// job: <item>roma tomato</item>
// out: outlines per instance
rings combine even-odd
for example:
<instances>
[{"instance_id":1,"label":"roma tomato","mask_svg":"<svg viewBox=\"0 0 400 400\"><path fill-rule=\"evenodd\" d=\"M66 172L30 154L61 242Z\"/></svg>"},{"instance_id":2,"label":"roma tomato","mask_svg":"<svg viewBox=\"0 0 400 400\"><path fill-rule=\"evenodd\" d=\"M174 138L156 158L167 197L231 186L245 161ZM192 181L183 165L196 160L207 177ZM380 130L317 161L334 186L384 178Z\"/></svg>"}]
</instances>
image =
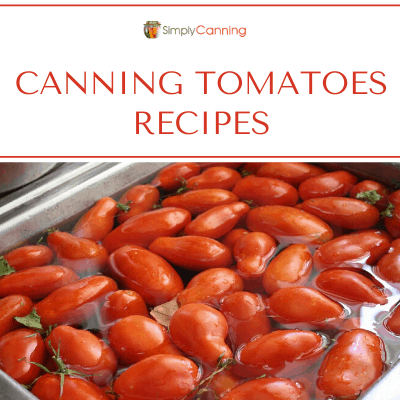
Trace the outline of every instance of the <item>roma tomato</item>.
<instances>
[{"instance_id":1,"label":"roma tomato","mask_svg":"<svg viewBox=\"0 0 400 400\"><path fill-rule=\"evenodd\" d=\"M200 174L202 168L196 163L175 163L162 169L153 180L151 184L156 187L159 187L166 191L172 191L176 190L181 186L184 181L190 178Z\"/></svg>"},{"instance_id":2,"label":"roma tomato","mask_svg":"<svg viewBox=\"0 0 400 400\"><path fill-rule=\"evenodd\" d=\"M31 245L27 246L24 246L11 251L4 255L4 259L9 263L9 265L17 271L34 267L38 267L48 265L52 262L54 255L53 251L49 247L42 245Z\"/></svg>"},{"instance_id":3,"label":"roma tomato","mask_svg":"<svg viewBox=\"0 0 400 400\"><path fill-rule=\"evenodd\" d=\"M200 190L191 191L175 196L167 197L162 203L162 207L179 207L188 210L193 215L198 215L215 207L230 204L238 201L239 199L235 194L227 190L219 189L202 189Z\"/></svg>"},{"instance_id":4,"label":"roma tomato","mask_svg":"<svg viewBox=\"0 0 400 400\"><path fill-rule=\"evenodd\" d=\"M167 208L151 211L140 214L131 218L114 230L104 239L103 244L107 249L109 254L126 245L133 245L143 247L148 247L156 238L164 236L174 236L180 232L191 220L191 216L188 211L180 208L169 207Z\"/></svg>"},{"instance_id":5,"label":"roma tomato","mask_svg":"<svg viewBox=\"0 0 400 400\"><path fill-rule=\"evenodd\" d=\"M231 190L240 179L242 178L239 172L227 167L218 166L216 167L211 167L202 172L200 175L188 179L187 183L187 187L191 189L197 190L204 189L218 189Z\"/></svg>"},{"instance_id":6,"label":"roma tomato","mask_svg":"<svg viewBox=\"0 0 400 400\"><path fill-rule=\"evenodd\" d=\"M110 345L115 351L120 361L126 365L131 365L151 356L159 354L168 354L183 355L172 342L166 329L159 323L147 317L139 315L132 315L119 320L110 329L108 337Z\"/></svg>"},{"instance_id":7,"label":"roma tomato","mask_svg":"<svg viewBox=\"0 0 400 400\"><path fill-rule=\"evenodd\" d=\"M173 299L177 294L183 290L183 284L180 277L170 264L161 257L154 253L138 246L124 246L110 255L107 272L127 289L134 290L141 295L147 304L154 306L160 305Z\"/></svg>"},{"instance_id":8,"label":"roma tomato","mask_svg":"<svg viewBox=\"0 0 400 400\"><path fill-rule=\"evenodd\" d=\"M326 197L338 196L342 197L346 196L357 182L358 180L355 176L346 171L336 171L334 172L327 173L314 177L310 178L300 184L299 189L299 193L302 200L312 199Z\"/></svg>"},{"instance_id":9,"label":"roma tomato","mask_svg":"<svg viewBox=\"0 0 400 400\"><path fill-rule=\"evenodd\" d=\"M289 287L302 286L308 279L312 270L312 258L311 253L307 246L303 244L292 244L286 248L280 253L269 263L267 268L263 275L263 287L268 294L271 294L282 288Z\"/></svg>"},{"instance_id":10,"label":"roma tomato","mask_svg":"<svg viewBox=\"0 0 400 400\"><path fill-rule=\"evenodd\" d=\"M0 368L19 383L25 385L29 384L40 375L41 370L38 366L31 363L32 362L44 364L46 356L46 352L44 342L40 334L30 329L19 329L8 333L0 338Z\"/></svg>"},{"instance_id":11,"label":"roma tomato","mask_svg":"<svg viewBox=\"0 0 400 400\"><path fill-rule=\"evenodd\" d=\"M241 201L246 200L251 201L255 206L274 205L294 206L298 202L299 196L297 191L294 187L287 183L279 180L264 177L248 176L237 182L232 191L238 196Z\"/></svg>"},{"instance_id":12,"label":"roma tomato","mask_svg":"<svg viewBox=\"0 0 400 400\"><path fill-rule=\"evenodd\" d=\"M237 263L236 268L237 272L245 279L256 279L262 276L266 268L268 262L274 254L276 250L276 244L274 239L266 233L258 232L252 232L241 237L235 244L233 254Z\"/></svg>"},{"instance_id":13,"label":"roma tomato","mask_svg":"<svg viewBox=\"0 0 400 400\"><path fill-rule=\"evenodd\" d=\"M55 290L65 285L79 280L79 276L72 270L68 268L56 265L48 265L50 266L34 267L27 270L22 270L0 278L0 297L16 294L25 295L34 300L43 299Z\"/></svg>"},{"instance_id":14,"label":"roma tomato","mask_svg":"<svg viewBox=\"0 0 400 400\"><path fill-rule=\"evenodd\" d=\"M245 163L242 168L242 172L247 173L256 174L260 168L265 164L261 162L257 163L258 162L248 162L250 163Z\"/></svg>"},{"instance_id":15,"label":"roma tomato","mask_svg":"<svg viewBox=\"0 0 400 400\"><path fill-rule=\"evenodd\" d=\"M91 382L80 378L69 376L65 376L65 380L63 386L62 396L61 393L61 379L60 375L46 374L39 378L32 388L32 394L41 400L83 400L81 399L90 400L109 400L108 396L97 386Z\"/></svg>"},{"instance_id":16,"label":"roma tomato","mask_svg":"<svg viewBox=\"0 0 400 400\"><path fill-rule=\"evenodd\" d=\"M385 318L384 324L387 329L391 332L396 335L400 335L400 308L398 305L386 320Z\"/></svg>"},{"instance_id":17,"label":"roma tomato","mask_svg":"<svg viewBox=\"0 0 400 400\"><path fill-rule=\"evenodd\" d=\"M398 190L389 195L389 203L394 204L392 205L396 206L400 204L400 190Z\"/></svg>"},{"instance_id":18,"label":"roma tomato","mask_svg":"<svg viewBox=\"0 0 400 400\"><path fill-rule=\"evenodd\" d=\"M330 269L320 273L315 279L315 283L318 288L323 291L338 298L359 303L368 303L384 305L388 302L387 298L383 291L378 288L375 282L363 275L357 272L344 269Z\"/></svg>"},{"instance_id":19,"label":"roma tomato","mask_svg":"<svg viewBox=\"0 0 400 400\"><path fill-rule=\"evenodd\" d=\"M123 194L118 203L128 205L129 209L128 211L119 210L117 218L119 223L121 224L126 221L130 218L145 212L151 211L154 205L158 203L160 196L158 189L157 189L151 185L139 185L133 187Z\"/></svg>"},{"instance_id":20,"label":"roma tomato","mask_svg":"<svg viewBox=\"0 0 400 400\"><path fill-rule=\"evenodd\" d=\"M235 349L238 349L242 344L250 342L257 336L268 334L271 330L271 326L262 297L256 294L248 292L236 292L224 298L222 302L220 311L225 317L228 323L229 329L229 339Z\"/></svg>"},{"instance_id":21,"label":"roma tomato","mask_svg":"<svg viewBox=\"0 0 400 400\"><path fill-rule=\"evenodd\" d=\"M249 233L249 231L245 229L241 228L237 228L232 230L228 233L219 239L221 243L228 247L231 251L232 253L235 244L241 237Z\"/></svg>"},{"instance_id":22,"label":"roma tomato","mask_svg":"<svg viewBox=\"0 0 400 400\"><path fill-rule=\"evenodd\" d=\"M246 382L238 386L223 396L221 400L306 400L308 397L302 385L296 382L290 381L292 380L282 378L266 377L267 378L256 379Z\"/></svg>"},{"instance_id":23,"label":"roma tomato","mask_svg":"<svg viewBox=\"0 0 400 400\"><path fill-rule=\"evenodd\" d=\"M279 241L283 240L287 242L317 244L321 244L330 240L333 236L332 228L319 218L305 211L291 207L283 206L263 206L250 210L247 216L246 225L250 231L263 232L269 234Z\"/></svg>"},{"instance_id":24,"label":"roma tomato","mask_svg":"<svg viewBox=\"0 0 400 400\"><path fill-rule=\"evenodd\" d=\"M372 227L377 224L380 218L379 212L377 208L360 200L350 198L338 197L326 197L322 198L311 199L304 201L301 205L301 209L306 211L320 218L330 224L353 230L367 229Z\"/></svg>"},{"instance_id":25,"label":"roma tomato","mask_svg":"<svg viewBox=\"0 0 400 400\"><path fill-rule=\"evenodd\" d=\"M195 363L187 358L181 356L161 354L149 357L130 367L117 378L114 383L114 390L120 400L178 400L183 398L189 394L198 384L200 380L200 376L198 368Z\"/></svg>"},{"instance_id":26,"label":"roma tomato","mask_svg":"<svg viewBox=\"0 0 400 400\"><path fill-rule=\"evenodd\" d=\"M108 233L112 231L114 224L114 219L118 210L116 206L117 202L109 197L104 197L97 201L94 207L93 207L86 213L82 216L72 230L72 234L77 237L89 239L96 242L104 239Z\"/></svg>"},{"instance_id":27,"label":"roma tomato","mask_svg":"<svg viewBox=\"0 0 400 400\"><path fill-rule=\"evenodd\" d=\"M400 282L400 238L391 243L388 253L383 256L379 261L375 269L379 276L386 280L390 282Z\"/></svg>"},{"instance_id":28,"label":"roma tomato","mask_svg":"<svg viewBox=\"0 0 400 400\"><path fill-rule=\"evenodd\" d=\"M204 304L198 303L193 303L181 307L174 313L171 319L169 328L172 339L176 346L188 355L196 358L213 368L217 365L219 357L223 354L223 359L232 358L232 352L225 342L228 332L228 326L225 317L218 311Z\"/></svg>"},{"instance_id":29,"label":"roma tomato","mask_svg":"<svg viewBox=\"0 0 400 400\"><path fill-rule=\"evenodd\" d=\"M328 298L318 291L314 289L306 287L290 287L277 290L267 301L267 313L280 323L284 324L303 323L318 326L326 326L335 325L342 321L345 316L344 308L338 303Z\"/></svg>"},{"instance_id":30,"label":"roma tomato","mask_svg":"<svg viewBox=\"0 0 400 400\"><path fill-rule=\"evenodd\" d=\"M22 317L30 313L33 306L31 299L26 296L22 295L11 295L0 299L0 337L9 332L17 328L21 325L13 317Z\"/></svg>"},{"instance_id":31,"label":"roma tomato","mask_svg":"<svg viewBox=\"0 0 400 400\"><path fill-rule=\"evenodd\" d=\"M74 325L80 324L93 316L97 308L109 294L117 290L117 285L113 279L103 276L91 276L66 285L56 290L38 303L34 307L41 318L42 325L46 328L51 325L57 324Z\"/></svg>"},{"instance_id":32,"label":"roma tomato","mask_svg":"<svg viewBox=\"0 0 400 400\"><path fill-rule=\"evenodd\" d=\"M58 260L62 265L72 269L79 274L86 274L101 271L106 267L108 256L107 250L101 245L91 240L83 238L76 237L66 232L61 232L57 231L49 234L47 238L47 243L55 252Z\"/></svg>"},{"instance_id":33,"label":"roma tomato","mask_svg":"<svg viewBox=\"0 0 400 400\"><path fill-rule=\"evenodd\" d=\"M346 266L352 266L361 268L365 264L372 265L390 249L390 237L386 232L377 230L366 230L337 237L329 242L324 244L315 252L313 257L314 265L317 269L322 270L337 267Z\"/></svg>"},{"instance_id":34,"label":"roma tomato","mask_svg":"<svg viewBox=\"0 0 400 400\"><path fill-rule=\"evenodd\" d=\"M290 184L296 187L302 182L312 177L320 175L327 172L319 167L309 164L296 162L292 163L274 162L263 163L265 164L257 171L257 176L263 177L267 177L276 179L281 180Z\"/></svg>"},{"instance_id":35,"label":"roma tomato","mask_svg":"<svg viewBox=\"0 0 400 400\"><path fill-rule=\"evenodd\" d=\"M225 268L231 265L232 261L232 256L230 250L225 246L214 239L198 236L183 236L178 238L164 237L156 239L149 247L151 251L163 257L170 262L176 265L190 270L201 271L213 268Z\"/></svg>"},{"instance_id":36,"label":"roma tomato","mask_svg":"<svg viewBox=\"0 0 400 400\"><path fill-rule=\"evenodd\" d=\"M137 292L130 290L118 290L111 294L103 305L100 312L101 317L103 324L110 324L122 318L132 315L137 315L150 316L144 300Z\"/></svg>"},{"instance_id":37,"label":"roma tomato","mask_svg":"<svg viewBox=\"0 0 400 400\"><path fill-rule=\"evenodd\" d=\"M313 364L325 349L325 343L321 336L311 331L291 330L278 330L262 336L248 343L242 347L236 355L236 359L239 363L233 367L233 371L243 377L257 377L264 374L289 377L298 374L305 366Z\"/></svg>"},{"instance_id":38,"label":"roma tomato","mask_svg":"<svg viewBox=\"0 0 400 400\"><path fill-rule=\"evenodd\" d=\"M221 299L233 293L238 292L243 290L244 284L242 279L235 271L225 268L214 268L201 272L192 279L184 290L178 294L177 300L179 305L182 306L187 304L201 302L217 308L219 307Z\"/></svg>"},{"instance_id":39,"label":"roma tomato","mask_svg":"<svg viewBox=\"0 0 400 400\"><path fill-rule=\"evenodd\" d=\"M54 355L53 349L57 352L59 348L60 359L66 364L67 368L80 372L87 375L92 375L89 379L94 383L101 386L109 383L116 372L117 368L117 358L110 346L100 339L88 331L64 325L60 325L51 331L45 342L48 350L50 354Z\"/></svg>"},{"instance_id":40,"label":"roma tomato","mask_svg":"<svg viewBox=\"0 0 400 400\"><path fill-rule=\"evenodd\" d=\"M361 329L357 329L342 334L326 356L319 370L317 384L318 389L322 392L324 396L331 396L339 398L343 397L351 399L357 398L360 393L365 391L383 372L382 351L383 345L378 336L371 332Z\"/></svg>"},{"instance_id":41,"label":"roma tomato","mask_svg":"<svg viewBox=\"0 0 400 400\"><path fill-rule=\"evenodd\" d=\"M370 204L372 204L376 207L381 211L385 209L389 202L389 190L383 185L378 182L369 180L365 180L356 184L351 190L349 194L350 197L360 199ZM374 191L381 197L380 201L375 198Z\"/></svg>"},{"instance_id":42,"label":"roma tomato","mask_svg":"<svg viewBox=\"0 0 400 400\"><path fill-rule=\"evenodd\" d=\"M392 215L391 217L385 217L384 220L385 226L387 231L395 238L399 238L400 236L400 205L396 205L398 206L395 206L392 212L391 211Z\"/></svg>"},{"instance_id":43,"label":"roma tomato","mask_svg":"<svg viewBox=\"0 0 400 400\"><path fill-rule=\"evenodd\" d=\"M231 204L215 207L205 212L198 216L186 226L184 230L185 234L190 235L208 237L208 238L217 239L231 231L239 221L243 217L247 214L250 209L248 204L240 202L236 202Z\"/></svg>"}]
</instances>

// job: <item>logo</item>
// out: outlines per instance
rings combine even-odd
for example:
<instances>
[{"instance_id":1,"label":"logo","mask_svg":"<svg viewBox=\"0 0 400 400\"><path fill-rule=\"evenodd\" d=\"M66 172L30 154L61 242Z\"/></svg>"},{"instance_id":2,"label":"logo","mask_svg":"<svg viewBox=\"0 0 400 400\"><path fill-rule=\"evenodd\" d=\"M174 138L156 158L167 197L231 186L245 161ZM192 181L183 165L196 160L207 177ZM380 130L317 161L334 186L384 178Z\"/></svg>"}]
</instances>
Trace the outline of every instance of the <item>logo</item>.
<instances>
[{"instance_id":1,"label":"logo","mask_svg":"<svg viewBox=\"0 0 400 400\"><path fill-rule=\"evenodd\" d=\"M157 21L147 21L145 25L144 23L144 33L146 37L150 39L159 37L161 33L161 23Z\"/></svg>"}]
</instances>

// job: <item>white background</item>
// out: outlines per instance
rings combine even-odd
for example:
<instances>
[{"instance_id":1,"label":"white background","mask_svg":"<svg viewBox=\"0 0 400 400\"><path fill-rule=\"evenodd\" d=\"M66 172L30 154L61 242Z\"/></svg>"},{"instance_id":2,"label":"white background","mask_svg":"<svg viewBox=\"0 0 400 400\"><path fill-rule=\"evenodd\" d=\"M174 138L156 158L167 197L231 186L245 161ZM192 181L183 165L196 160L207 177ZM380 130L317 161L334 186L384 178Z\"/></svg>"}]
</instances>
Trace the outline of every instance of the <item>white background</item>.
<instances>
[{"instance_id":1,"label":"white background","mask_svg":"<svg viewBox=\"0 0 400 400\"><path fill-rule=\"evenodd\" d=\"M150 7L76 8L0 8L0 15L0 108L1 156L301 156L396 156L399 138L398 103L400 60L398 45L400 34L400 8L287 8ZM238 94L227 96L217 90L215 77L210 79L208 96L202 94L202 80L193 73L202 70L217 71L216 76L225 71L237 71L246 83L246 74L249 70L261 85L270 72L274 70L274 89L276 93L286 72L290 72L301 94L295 95L291 89L283 89L280 95L264 93L257 95L254 90L248 95L245 85ZM149 111L156 121L158 111L174 111L175 115L188 109L199 114L197 120L187 117L181 121L187 131L199 129L198 133L186 136L174 129L175 135L150 135L142 130L135 135L135 111ZM151 41L143 35L143 24L148 20L157 20L172 27L225 26L247 27L247 36L163 36ZM233 116L235 111L268 112L269 133L263 135L234 135L233 122L215 135L212 116L217 111L228 111ZM169 69L182 73L183 95L169 96L162 93L156 85L155 96L142 89L134 96L132 82L134 71L148 80L154 70L156 78ZM351 71L366 71L370 73L377 70L384 72L387 92L380 96L351 94ZM27 77L22 82L27 89L41 89L49 71L53 72L63 94L59 96L54 89L46 89L43 95L26 96L18 92L15 82L19 72L36 71L39 77ZM345 93L335 96L327 94L322 88L322 76L330 71L342 71L349 79L349 86ZM66 70L82 83L83 71L87 71L88 95L70 87L70 95L65 95L65 74ZM92 91L93 70L109 83L114 70L115 95L96 85L96 96ZM299 72L310 71L323 71L314 81L314 95L308 95L308 78ZM120 94L120 71L127 71L127 95ZM202 114L205 110L209 115L208 135L202 134ZM165 81L168 88L179 81L172 77ZM363 89L380 87L367 85L358 86Z\"/></svg>"}]
</instances>

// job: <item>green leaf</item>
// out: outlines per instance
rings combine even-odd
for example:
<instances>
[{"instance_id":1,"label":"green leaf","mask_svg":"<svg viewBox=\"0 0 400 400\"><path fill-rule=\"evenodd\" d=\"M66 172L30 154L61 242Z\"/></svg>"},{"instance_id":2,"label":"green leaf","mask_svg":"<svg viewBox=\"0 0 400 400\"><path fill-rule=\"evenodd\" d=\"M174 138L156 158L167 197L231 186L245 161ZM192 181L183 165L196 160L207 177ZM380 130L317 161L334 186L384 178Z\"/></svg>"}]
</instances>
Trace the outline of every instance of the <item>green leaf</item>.
<instances>
[{"instance_id":1,"label":"green leaf","mask_svg":"<svg viewBox=\"0 0 400 400\"><path fill-rule=\"evenodd\" d=\"M371 190L369 191L361 192L356 195L356 198L364 201L367 203L372 205L375 204L383 198L376 190Z\"/></svg>"},{"instance_id":2,"label":"green leaf","mask_svg":"<svg viewBox=\"0 0 400 400\"><path fill-rule=\"evenodd\" d=\"M43 325L42 327L41 321L41 317L37 314L36 310L32 310L32 312L26 316L22 317L14 317L15 320L25 326L31 328L35 329L41 332L44 332Z\"/></svg>"},{"instance_id":3,"label":"green leaf","mask_svg":"<svg viewBox=\"0 0 400 400\"><path fill-rule=\"evenodd\" d=\"M389 218L393 217L393 213L392 212L394 209L395 208L393 204L391 203L389 203L387 207L384 211L381 212L381 216L384 217L389 217Z\"/></svg>"},{"instance_id":4,"label":"green leaf","mask_svg":"<svg viewBox=\"0 0 400 400\"><path fill-rule=\"evenodd\" d=\"M116 207L120 210L126 212L130 211L131 207L128 205L133 202L131 200L129 201L125 204L119 203L117 203Z\"/></svg>"},{"instance_id":5,"label":"green leaf","mask_svg":"<svg viewBox=\"0 0 400 400\"><path fill-rule=\"evenodd\" d=\"M14 268L12 268L4 257L1 256L0 259L0 276L4 276L9 275L15 272L16 272Z\"/></svg>"},{"instance_id":6,"label":"green leaf","mask_svg":"<svg viewBox=\"0 0 400 400\"><path fill-rule=\"evenodd\" d=\"M241 174L243 178L244 177L254 174L251 172L246 170L242 170Z\"/></svg>"}]
</instances>

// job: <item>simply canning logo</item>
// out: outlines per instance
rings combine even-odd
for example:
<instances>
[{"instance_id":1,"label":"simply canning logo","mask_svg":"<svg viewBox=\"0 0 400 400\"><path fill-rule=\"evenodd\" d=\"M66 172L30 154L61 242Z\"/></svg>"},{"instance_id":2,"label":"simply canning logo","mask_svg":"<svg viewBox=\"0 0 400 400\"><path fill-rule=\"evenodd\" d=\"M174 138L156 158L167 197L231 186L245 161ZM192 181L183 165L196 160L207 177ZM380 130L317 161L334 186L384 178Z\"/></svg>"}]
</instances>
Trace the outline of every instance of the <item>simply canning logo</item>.
<instances>
[{"instance_id":1,"label":"simply canning logo","mask_svg":"<svg viewBox=\"0 0 400 400\"><path fill-rule=\"evenodd\" d=\"M163 35L186 36L202 35L215 36L230 36L235 35L241 37L246 37L246 27L234 27L230 26L220 27L208 27L204 25L199 25L196 27L176 27L166 26L166 25L161 28L161 23L157 21L148 21L144 26L144 33L147 38L158 38L162 32Z\"/></svg>"}]
</instances>

